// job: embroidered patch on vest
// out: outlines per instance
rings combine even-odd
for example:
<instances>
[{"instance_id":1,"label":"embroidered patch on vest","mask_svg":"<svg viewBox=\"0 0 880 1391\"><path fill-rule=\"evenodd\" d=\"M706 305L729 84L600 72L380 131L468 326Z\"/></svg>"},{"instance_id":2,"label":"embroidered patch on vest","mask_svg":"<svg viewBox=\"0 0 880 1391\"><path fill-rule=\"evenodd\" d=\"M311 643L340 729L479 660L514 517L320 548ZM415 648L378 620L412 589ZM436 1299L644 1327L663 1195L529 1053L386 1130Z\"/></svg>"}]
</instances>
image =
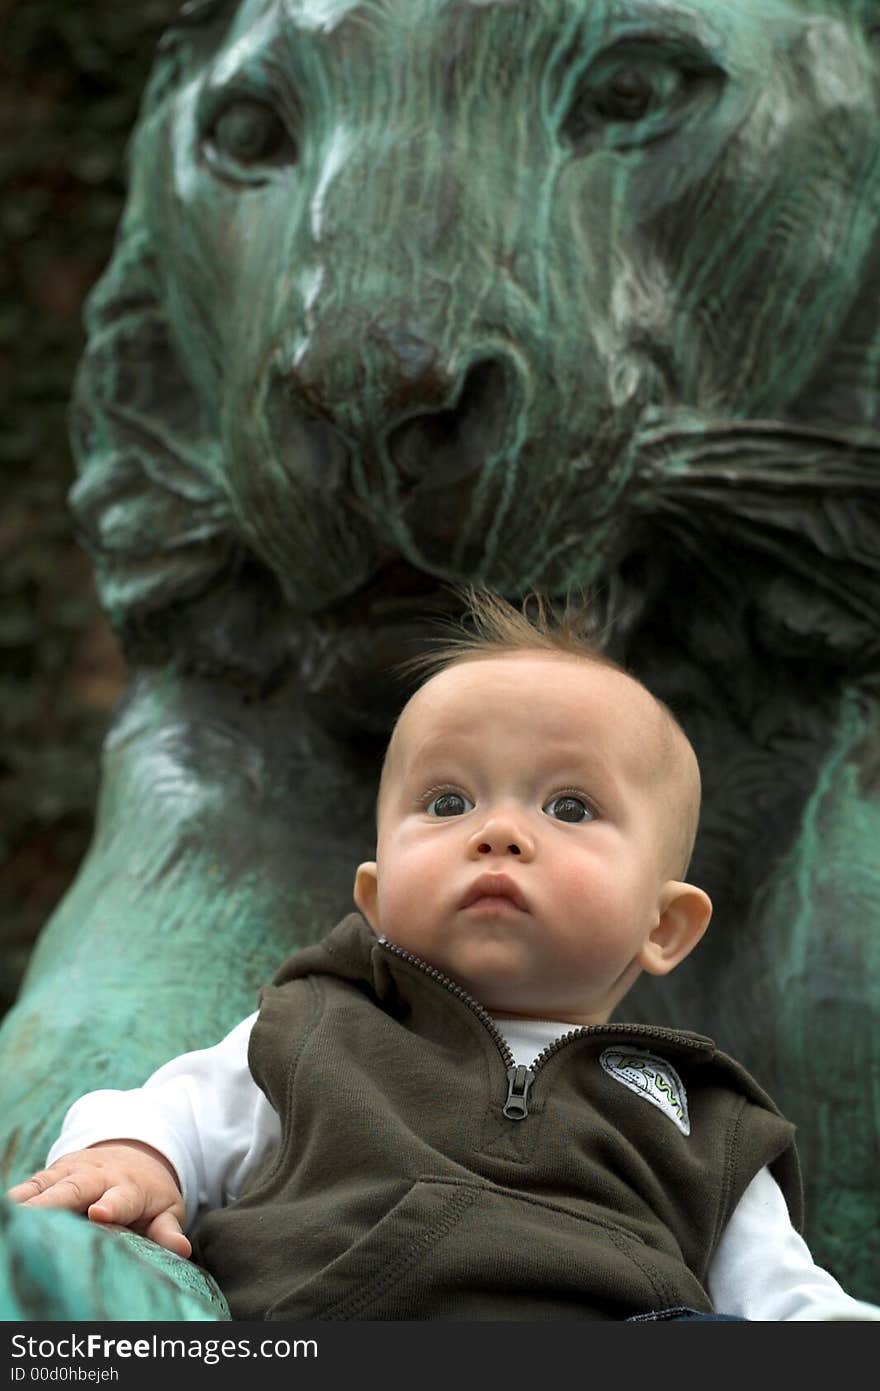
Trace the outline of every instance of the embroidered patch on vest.
<instances>
[{"instance_id":1,"label":"embroidered patch on vest","mask_svg":"<svg viewBox=\"0 0 880 1391\"><path fill-rule=\"evenodd\" d=\"M616 1046L604 1050L599 1060L603 1069L629 1089L659 1108L686 1135L691 1134L686 1092L678 1073L669 1062L642 1048Z\"/></svg>"}]
</instances>

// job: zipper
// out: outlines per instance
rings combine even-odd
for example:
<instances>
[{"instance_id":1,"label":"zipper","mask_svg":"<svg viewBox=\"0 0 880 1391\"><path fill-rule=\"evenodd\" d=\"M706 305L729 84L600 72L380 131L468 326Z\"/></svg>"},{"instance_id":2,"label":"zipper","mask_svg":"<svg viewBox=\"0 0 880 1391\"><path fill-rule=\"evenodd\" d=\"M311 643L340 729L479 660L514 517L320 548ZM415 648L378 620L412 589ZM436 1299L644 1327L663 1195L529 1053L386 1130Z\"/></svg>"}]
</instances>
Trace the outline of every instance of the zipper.
<instances>
[{"instance_id":1,"label":"zipper","mask_svg":"<svg viewBox=\"0 0 880 1391\"><path fill-rule=\"evenodd\" d=\"M527 1102L528 1092L535 1078L535 1074L532 1068L522 1065L516 1065L507 1070L508 1089L507 1098L502 1112L506 1118L513 1120L523 1120L527 1118L528 1114Z\"/></svg>"},{"instance_id":2,"label":"zipper","mask_svg":"<svg viewBox=\"0 0 880 1391\"><path fill-rule=\"evenodd\" d=\"M575 1039L587 1035L595 1036L604 1034L613 1035L625 1034L636 1037L647 1036L656 1041L667 1039L679 1047L690 1047L697 1051L703 1051L706 1045L704 1040L697 1038L689 1038L683 1035L682 1031L649 1024L627 1023L610 1023L580 1026L560 1036L542 1050L533 1061L532 1067L537 1070L542 1066L563 1047Z\"/></svg>"},{"instance_id":3,"label":"zipper","mask_svg":"<svg viewBox=\"0 0 880 1391\"><path fill-rule=\"evenodd\" d=\"M507 1094L501 1113L511 1121L523 1121L529 1116L528 1096L537 1074L547 1061L575 1039L588 1035L614 1034L650 1035L653 1040L667 1035L679 1045L686 1044L701 1050L702 1044L682 1037L679 1032L644 1024L603 1024L576 1027L546 1045L529 1066L517 1064L506 1040L485 1008L461 986L438 969L384 937L376 939L385 950L414 966L447 990L470 1009L487 1029L500 1052L506 1068Z\"/></svg>"},{"instance_id":4,"label":"zipper","mask_svg":"<svg viewBox=\"0 0 880 1391\"><path fill-rule=\"evenodd\" d=\"M506 1040L485 1008L461 986L439 970L412 953L396 945L384 937L379 937L378 942L387 951L417 968L448 991L471 1010L489 1032L502 1058L506 1069L507 1095L501 1112L508 1119L518 1121L526 1119L528 1115L528 1092L535 1078L535 1073L532 1068L517 1064Z\"/></svg>"},{"instance_id":5,"label":"zipper","mask_svg":"<svg viewBox=\"0 0 880 1391\"><path fill-rule=\"evenodd\" d=\"M508 1070L515 1069L515 1059L505 1039L484 1007L462 987L443 973L412 953L396 945L385 937L378 937L378 942L387 951L415 966L445 988L470 1008L487 1028L500 1052Z\"/></svg>"}]
</instances>

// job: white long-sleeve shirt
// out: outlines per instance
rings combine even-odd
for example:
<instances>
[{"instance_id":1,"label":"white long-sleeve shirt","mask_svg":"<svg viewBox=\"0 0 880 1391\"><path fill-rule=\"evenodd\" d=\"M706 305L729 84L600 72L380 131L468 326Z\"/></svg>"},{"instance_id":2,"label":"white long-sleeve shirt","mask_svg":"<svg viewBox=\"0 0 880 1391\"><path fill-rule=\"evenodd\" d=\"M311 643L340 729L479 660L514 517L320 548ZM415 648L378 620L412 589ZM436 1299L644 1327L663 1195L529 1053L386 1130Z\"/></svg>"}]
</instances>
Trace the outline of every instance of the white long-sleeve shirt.
<instances>
[{"instance_id":1,"label":"white long-sleeve shirt","mask_svg":"<svg viewBox=\"0 0 880 1391\"><path fill-rule=\"evenodd\" d=\"M179 1056L156 1071L141 1088L127 1091L100 1090L80 1098L68 1111L60 1135L49 1151L47 1166L63 1155L107 1139L130 1139L145 1142L166 1156L177 1172L186 1208L185 1227L190 1228L199 1212L228 1204L240 1194L246 1180L280 1138L280 1119L251 1075L246 1056L255 1013L237 1025L217 1046ZM880 1320L880 1307L849 1297L830 1273L815 1264L804 1240L793 1228L783 1194L767 1167L754 1177L732 1215L716 1249L708 1272L707 1291L717 1311L751 1320ZM495 1024L506 1038L517 1063L530 1064L546 1045L571 1027L557 1022L503 1019Z\"/></svg>"}]
</instances>

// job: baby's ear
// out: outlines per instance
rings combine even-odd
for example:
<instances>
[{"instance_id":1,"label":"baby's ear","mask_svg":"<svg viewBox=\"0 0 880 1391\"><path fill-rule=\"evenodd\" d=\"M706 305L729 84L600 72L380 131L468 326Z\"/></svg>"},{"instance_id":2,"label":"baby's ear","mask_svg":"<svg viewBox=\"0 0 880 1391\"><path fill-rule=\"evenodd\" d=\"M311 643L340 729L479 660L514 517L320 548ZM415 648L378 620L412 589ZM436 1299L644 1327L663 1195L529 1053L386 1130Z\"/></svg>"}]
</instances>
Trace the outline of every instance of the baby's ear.
<instances>
[{"instance_id":1,"label":"baby's ear","mask_svg":"<svg viewBox=\"0 0 880 1391\"><path fill-rule=\"evenodd\" d=\"M665 975L675 968L697 944L708 926L712 913L712 904L707 894L695 885L677 881L667 881L660 895L658 921L643 945L638 957L642 969L653 975Z\"/></svg>"},{"instance_id":2,"label":"baby's ear","mask_svg":"<svg viewBox=\"0 0 880 1391\"><path fill-rule=\"evenodd\" d=\"M377 888L377 867L376 862L364 862L358 866L356 873L353 894L354 900L357 907L374 931L378 933Z\"/></svg>"}]
</instances>

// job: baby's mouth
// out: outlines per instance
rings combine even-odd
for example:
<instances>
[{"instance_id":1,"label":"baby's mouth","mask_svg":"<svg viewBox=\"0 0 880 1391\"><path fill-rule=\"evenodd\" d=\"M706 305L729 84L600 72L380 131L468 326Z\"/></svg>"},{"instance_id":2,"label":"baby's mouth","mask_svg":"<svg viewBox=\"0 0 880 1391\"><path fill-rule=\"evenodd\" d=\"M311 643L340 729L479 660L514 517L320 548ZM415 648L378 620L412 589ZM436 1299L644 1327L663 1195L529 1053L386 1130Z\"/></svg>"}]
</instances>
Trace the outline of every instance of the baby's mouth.
<instances>
[{"instance_id":1,"label":"baby's mouth","mask_svg":"<svg viewBox=\"0 0 880 1391\"><path fill-rule=\"evenodd\" d=\"M527 903L514 881L509 876L502 874L483 874L477 878L469 888L460 905L461 910L477 906L481 908L510 909L528 911Z\"/></svg>"}]
</instances>

